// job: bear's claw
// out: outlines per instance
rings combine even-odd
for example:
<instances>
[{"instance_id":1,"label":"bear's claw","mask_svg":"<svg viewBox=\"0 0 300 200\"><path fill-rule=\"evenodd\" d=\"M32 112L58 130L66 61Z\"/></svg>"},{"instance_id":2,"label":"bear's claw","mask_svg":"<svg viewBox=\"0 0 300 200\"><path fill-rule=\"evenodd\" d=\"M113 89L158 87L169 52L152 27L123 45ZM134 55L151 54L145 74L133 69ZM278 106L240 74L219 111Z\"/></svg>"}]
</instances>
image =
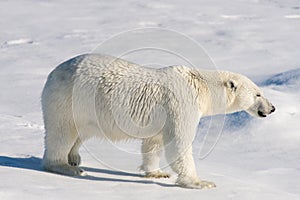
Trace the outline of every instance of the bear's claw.
<instances>
[{"instance_id":1,"label":"bear's claw","mask_svg":"<svg viewBox=\"0 0 300 200\"><path fill-rule=\"evenodd\" d=\"M200 189L208 189L216 187L216 186L213 182L205 181L202 181L195 183L195 185L200 187Z\"/></svg>"},{"instance_id":2,"label":"bear's claw","mask_svg":"<svg viewBox=\"0 0 300 200\"><path fill-rule=\"evenodd\" d=\"M145 176L143 177L148 178L170 178L170 174L163 172L146 172Z\"/></svg>"},{"instance_id":3,"label":"bear's claw","mask_svg":"<svg viewBox=\"0 0 300 200\"><path fill-rule=\"evenodd\" d=\"M59 165L44 166L44 169L48 171L52 172L69 176L86 176L87 174L84 170L80 168L75 166L71 166L67 164L57 164Z\"/></svg>"},{"instance_id":4,"label":"bear's claw","mask_svg":"<svg viewBox=\"0 0 300 200\"><path fill-rule=\"evenodd\" d=\"M181 180L177 181L177 184L182 187L193 189L209 189L214 188L217 186L212 182L201 180L192 180L194 181L189 180L179 181Z\"/></svg>"}]
</instances>

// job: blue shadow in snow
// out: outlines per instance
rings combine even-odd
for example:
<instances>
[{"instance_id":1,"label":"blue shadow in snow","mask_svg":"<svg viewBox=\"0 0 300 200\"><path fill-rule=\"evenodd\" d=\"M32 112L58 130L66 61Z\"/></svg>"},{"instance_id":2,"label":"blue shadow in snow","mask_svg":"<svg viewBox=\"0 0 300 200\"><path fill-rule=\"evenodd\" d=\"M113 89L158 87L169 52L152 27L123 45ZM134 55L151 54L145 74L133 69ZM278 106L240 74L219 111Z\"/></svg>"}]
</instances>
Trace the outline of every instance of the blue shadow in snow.
<instances>
[{"instance_id":1,"label":"blue shadow in snow","mask_svg":"<svg viewBox=\"0 0 300 200\"><path fill-rule=\"evenodd\" d=\"M143 175L139 174L126 172L120 171L111 170L107 169L94 168L88 167L79 167L82 169L89 172L101 173L105 174L114 175L122 176L137 177L143 177Z\"/></svg>"},{"instance_id":2,"label":"blue shadow in snow","mask_svg":"<svg viewBox=\"0 0 300 200\"><path fill-rule=\"evenodd\" d=\"M214 127L220 127L221 124L225 130L229 130L230 131L239 129L244 127L248 125L253 119L254 118L247 113L248 112L242 111L241 112L237 112L232 114L222 115L217 116L217 117L222 116L224 117L214 119L214 116L210 117L205 117L201 119L199 123L199 127L204 129L209 127L213 129L211 130L214 130ZM224 127L223 125L224 122Z\"/></svg>"},{"instance_id":3,"label":"blue shadow in snow","mask_svg":"<svg viewBox=\"0 0 300 200\"><path fill-rule=\"evenodd\" d=\"M224 126L225 129L229 130L233 130L242 128L246 126L252 121L253 117L248 114L247 112L243 111L239 112L238 112L231 114L226 115Z\"/></svg>"},{"instance_id":4,"label":"blue shadow in snow","mask_svg":"<svg viewBox=\"0 0 300 200\"><path fill-rule=\"evenodd\" d=\"M262 82L260 85L265 86L273 85L277 86L288 85L292 84L298 81L299 81L300 77L300 68L296 69L295 69L284 72L277 74L276 74L272 76L268 79Z\"/></svg>"},{"instance_id":5,"label":"blue shadow in snow","mask_svg":"<svg viewBox=\"0 0 300 200\"><path fill-rule=\"evenodd\" d=\"M22 158L14 157L0 156L0 166L2 166L18 168L26 169L39 171L43 171L42 166L41 168L41 163L42 159L37 157L32 157Z\"/></svg>"},{"instance_id":6,"label":"blue shadow in snow","mask_svg":"<svg viewBox=\"0 0 300 200\"><path fill-rule=\"evenodd\" d=\"M42 159L37 157L33 157L23 158L14 157L0 156L0 166L10 167L15 168L25 169L37 171L44 171L41 165L42 161ZM82 179L95 181L112 182L134 183L143 184L151 184L158 185L164 187L178 187L178 186L174 184L170 184L162 183L146 179L136 180L125 179L117 178L111 178L99 177L87 175L88 176L81 176L69 177L72 178ZM129 173L127 172L117 171L106 169L101 169L86 167L80 167L83 169L87 171L112 175L130 177L138 177L142 178L143 176L139 174ZM44 172L47 173L49 172Z\"/></svg>"}]
</instances>

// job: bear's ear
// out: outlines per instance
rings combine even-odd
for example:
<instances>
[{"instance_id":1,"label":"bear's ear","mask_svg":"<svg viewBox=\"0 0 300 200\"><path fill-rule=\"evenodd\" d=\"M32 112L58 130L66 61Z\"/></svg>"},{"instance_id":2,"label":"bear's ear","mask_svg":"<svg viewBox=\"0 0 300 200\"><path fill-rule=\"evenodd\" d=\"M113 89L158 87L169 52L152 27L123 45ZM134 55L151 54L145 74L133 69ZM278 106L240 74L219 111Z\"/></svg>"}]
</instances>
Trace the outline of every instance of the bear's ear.
<instances>
[{"instance_id":1,"label":"bear's ear","mask_svg":"<svg viewBox=\"0 0 300 200\"><path fill-rule=\"evenodd\" d=\"M231 90L231 91L235 92L237 88L237 85L235 81L233 80L229 80L225 82L225 86Z\"/></svg>"}]
</instances>

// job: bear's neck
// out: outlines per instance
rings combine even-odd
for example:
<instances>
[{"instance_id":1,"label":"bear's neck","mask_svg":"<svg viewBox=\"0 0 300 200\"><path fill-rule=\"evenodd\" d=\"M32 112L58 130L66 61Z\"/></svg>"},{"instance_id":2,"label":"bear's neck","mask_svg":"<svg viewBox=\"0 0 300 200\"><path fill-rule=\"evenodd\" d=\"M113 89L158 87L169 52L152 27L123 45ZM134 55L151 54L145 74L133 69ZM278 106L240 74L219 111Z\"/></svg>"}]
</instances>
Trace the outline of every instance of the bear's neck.
<instances>
[{"instance_id":1,"label":"bear's neck","mask_svg":"<svg viewBox=\"0 0 300 200\"><path fill-rule=\"evenodd\" d=\"M221 114L225 114L228 112L227 109L227 100L224 89L222 86L223 83L221 81L217 81L207 80L207 88L201 97L201 95L200 94L198 100L199 104L199 108L202 112L202 116L209 116Z\"/></svg>"},{"instance_id":2,"label":"bear's neck","mask_svg":"<svg viewBox=\"0 0 300 200\"><path fill-rule=\"evenodd\" d=\"M204 70L199 70L199 71L203 78L206 84L207 89L206 90L203 94L203 100L199 99L200 109L203 110L202 115L203 116L209 116L223 114L228 114L240 111L242 110L237 108L231 105L233 101L230 98L227 94L226 90L224 86L224 80L227 80L231 73L231 72L224 71ZM201 105L208 105L207 107L203 106L201 108Z\"/></svg>"},{"instance_id":3,"label":"bear's neck","mask_svg":"<svg viewBox=\"0 0 300 200\"><path fill-rule=\"evenodd\" d=\"M222 114L226 114L230 112L227 107L227 98L223 80L219 77L226 76L226 72L221 71L205 70L194 69L179 67L178 69L182 75L186 76L189 84L195 91L198 103L199 112L200 110L202 116L208 116Z\"/></svg>"}]
</instances>

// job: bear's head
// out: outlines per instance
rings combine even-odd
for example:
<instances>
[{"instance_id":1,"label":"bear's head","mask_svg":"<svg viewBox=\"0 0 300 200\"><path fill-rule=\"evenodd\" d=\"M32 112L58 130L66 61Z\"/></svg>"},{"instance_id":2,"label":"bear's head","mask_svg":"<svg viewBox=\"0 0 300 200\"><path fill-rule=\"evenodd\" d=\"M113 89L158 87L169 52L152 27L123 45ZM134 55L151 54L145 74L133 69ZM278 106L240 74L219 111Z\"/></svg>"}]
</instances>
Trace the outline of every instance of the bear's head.
<instances>
[{"instance_id":1,"label":"bear's head","mask_svg":"<svg viewBox=\"0 0 300 200\"><path fill-rule=\"evenodd\" d=\"M227 112L234 112L243 110L247 112L251 115L257 117L265 117L275 111L275 107L264 97L262 92L256 84L246 77L242 75L233 73L229 73L225 80L223 79L226 92L227 100Z\"/></svg>"}]
</instances>

